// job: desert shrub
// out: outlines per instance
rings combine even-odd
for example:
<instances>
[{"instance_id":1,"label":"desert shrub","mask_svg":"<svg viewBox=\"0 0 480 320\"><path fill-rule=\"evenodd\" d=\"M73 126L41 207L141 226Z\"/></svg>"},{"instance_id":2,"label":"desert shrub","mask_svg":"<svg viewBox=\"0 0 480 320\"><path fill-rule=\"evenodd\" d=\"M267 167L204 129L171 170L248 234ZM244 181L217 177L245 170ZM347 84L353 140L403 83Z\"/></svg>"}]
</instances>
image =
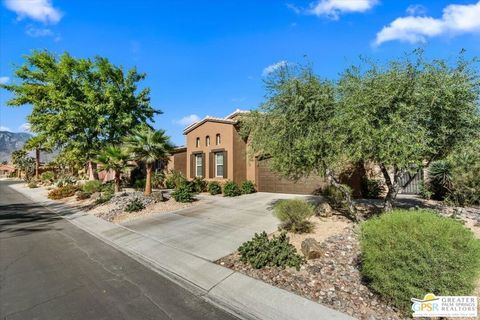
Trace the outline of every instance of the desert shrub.
<instances>
[{"instance_id":1,"label":"desert shrub","mask_svg":"<svg viewBox=\"0 0 480 320\"><path fill-rule=\"evenodd\" d=\"M31 180L28 184L28 186L27 184L28 188L38 188L37 182L35 180Z\"/></svg>"},{"instance_id":2,"label":"desert shrub","mask_svg":"<svg viewBox=\"0 0 480 320\"><path fill-rule=\"evenodd\" d=\"M83 192L87 193L92 194L96 192L101 192L102 186L102 182L98 180L91 180L84 183L81 188Z\"/></svg>"},{"instance_id":3,"label":"desert shrub","mask_svg":"<svg viewBox=\"0 0 480 320\"><path fill-rule=\"evenodd\" d=\"M165 178L165 173L164 175L163 171L158 171L153 173L151 181L152 183L152 187L158 189L163 187L163 185Z\"/></svg>"},{"instance_id":4,"label":"desert shrub","mask_svg":"<svg viewBox=\"0 0 480 320\"><path fill-rule=\"evenodd\" d=\"M186 177L179 171L175 170L171 170L167 176L165 180L165 184L167 189L173 189L188 181L187 180Z\"/></svg>"},{"instance_id":5,"label":"desert shrub","mask_svg":"<svg viewBox=\"0 0 480 320\"><path fill-rule=\"evenodd\" d=\"M448 159L452 163L451 178L451 190L447 197L447 201L459 206L480 205L480 140L477 139L459 149L457 152L452 153Z\"/></svg>"},{"instance_id":6,"label":"desert shrub","mask_svg":"<svg viewBox=\"0 0 480 320\"><path fill-rule=\"evenodd\" d=\"M141 200L137 198L134 198L129 202L125 208L125 211L128 212L134 212L143 210L145 207Z\"/></svg>"},{"instance_id":7,"label":"desert shrub","mask_svg":"<svg viewBox=\"0 0 480 320\"><path fill-rule=\"evenodd\" d=\"M133 188L138 191L139 190L143 190L145 188L146 182L146 178L137 178L133 183Z\"/></svg>"},{"instance_id":8,"label":"desert shrub","mask_svg":"<svg viewBox=\"0 0 480 320\"><path fill-rule=\"evenodd\" d=\"M109 193L113 194L115 189L114 183L113 181L109 181L107 182L102 184L100 190L100 192L105 193Z\"/></svg>"},{"instance_id":9,"label":"desert shrub","mask_svg":"<svg viewBox=\"0 0 480 320\"><path fill-rule=\"evenodd\" d=\"M333 208L339 210L345 210L347 206L347 203L344 195L339 188L333 185L329 185L322 189L321 194L325 197L327 201L331 206ZM350 196L352 193L352 191L350 187L346 185L342 185L350 192Z\"/></svg>"},{"instance_id":10,"label":"desert shrub","mask_svg":"<svg viewBox=\"0 0 480 320\"><path fill-rule=\"evenodd\" d=\"M439 160L432 163L431 164L428 170L428 183L429 189L432 194L432 198L436 200L444 200L452 186L452 176L451 172L452 168L452 164L448 161L444 160Z\"/></svg>"},{"instance_id":11,"label":"desert shrub","mask_svg":"<svg viewBox=\"0 0 480 320\"><path fill-rule=\"evenodd\" d=\"M208 185L207 190L211 195L215 195L220 194L222 193L222 189L220 184L219 183L215 181L211 181Z\"/></svg>"},{"instance_id":12,"label":"desert shrub","mask_svg":"<svg viewBox=\"0 0 480 320\"><path fill-rule=\"evenodd\" d=\"M376 199L380 198L380 197L384 191L384 188L382 182L378 180L372 179L367 179L366 182L366 198L372 199Z\"/></svg>"},{"instance_id":13,"label":"desert shrub","mask_svg":"<svg viewBox=\"0 0 480 320\"><path fill-rule=\"evenodd\" d=\"M190 184L190 185L193 192L198 193L199 193L203 192L207 190L207 182L202 178L196 177L188 183Z\"/></svg>"},{"instance_id":14,"label":"desert shrub","mask_svg":"<svg viewBox=\"0 0 480 320\"><path fill-rule=\"evenodd\" d=\"M419 194L421 198L426 199L431 199L432 195L432 193L429 185L428 182L422 181L419 184Z\"/></svg>"},{"instance_id":15,"label":"desert shrub","mask_svg":"<svg viewBox=\"0 0 480 320\"><path fill-rule=\"evenodd\" d=\"M63 186L55 188L48 193L48 198L51 199L56 200L72 196L79 190L78 186L70 184L68 184Z\"/></svg>"},{"instance_id":16,"label":"desert shrub","mask_svg":"<svg viewBox=\"0 0 480 320\"><path fill-rule=\"evenodd\" d=\"M242 183L241 188L242 194L250 194L255 192L256 191L254 185L252 181L248 180L247 180Z\"/></svg>"},{"instance_id":17,"label":"desert shrub","mask_svg":"<svg viewBox=\"0 0 480 320\"><path fill-rule=\"evenodd\" d=\"M287 200L281 200L275 204L273 210L274 214L282 223L281 228L297 233L306 233L311 232L313 228L313 224L307 220L310 217L314 214L314 206L307 202L303 200L297 199L289 199Z\"/></svg>"},{"instance_id":18,"label":"desert shrub","mask_svg":"<svg viewBox=\"0 0 480 320\"><path fill-rule=\"evenodd\" d=\"M56 185L58 187L62 187L68 185L72 185L76 184L77 180L75 177L71 176L63 176L57 180Z\"/></svg>"},{"instance_id":19,"label":"desert shrub","mask_svg":"<svg viewBox=\"0 0 480 320\"><path fill-rule=\"evenodd\" d=\"M242 244L238 249L240 255L240 259L242 262L250 264L253 268L258 269L268 266L284 268L287 267L295 267L298 271L305 260L302 256L297 254L295 247L289 243L289 239L283 231L279 236L275 236L271 239L269 239L265 231L256 235L250 240Z\"/></svg>"},{"instance_id":20,"label":"desert shrub","mask_svg":"<svg viewBox=\"0 0 480 320\"><path fill-rule=\"evenodd\" d=\"M46 171L42 173L41 172L40 179L43 182L51 182L53 181L55 177L54 172L50 171Z\"/></svg>"},{"instance_id":21,"label":"desert shrub","mask_svg":"<svg viewBox=\"0 0 480 320\"><path fill-rule=\"evenodd\" d=\"M236 183L232 181L229 181L225 183L223 187L223 195L227 197L233 197L241 195L241 191L237 184Z\"/></svg>"},{"instance_id":22,"label":"desert shrub","mask_svg":"<svg viewBox=\"0 0 480 320\"><path fill-rule=\"evenodd\" d=\"M113 193L105 192L107 193L103 193L95 200L95 204L98 205L105 203L109 201L113 198L114 194Z\"/></svg>"},{"instance_id":23,"label":"desert shrub","mask_svg":"<svg viewBox=\"0 0 480 320\"><path fill-rule=\"evenodd\" d=\"M362 262L361 271L371 289L377 292L385 299L406 312L410 311L410 298L415 297L422 297L429 292L448 296L453 295L469 295L475 287L475 283L480 271L480 241L476 239L472 232L454 219L440 217L436 214L428 211L420 211L396 210L391 213L366 221L362 224L360 237Z\"/></svg>"},{"instance_id":24,"label":"desert shrub","mask_svg":"<svg viewBox=\"0 0 480 320\"><path fill-rule=\"evenodd\" d=\"M83 200L87 199L91 197L91 193L90 193L83 191L79 191L77 192L76 193L76 200Z\"/></svg>"},{"instance_id":25,"label":"desert shrub","mask_svg":"<svg viewBox=\"0 0 480 320\"><path fill-rule=\"evenodd\" d=\"M190 184L186 183L184 183L179 186L175 188L171 195L175 200L175 201L184 203L188 202L192 202L194 199L194 193Z\"/></svg>"}]
</instances>

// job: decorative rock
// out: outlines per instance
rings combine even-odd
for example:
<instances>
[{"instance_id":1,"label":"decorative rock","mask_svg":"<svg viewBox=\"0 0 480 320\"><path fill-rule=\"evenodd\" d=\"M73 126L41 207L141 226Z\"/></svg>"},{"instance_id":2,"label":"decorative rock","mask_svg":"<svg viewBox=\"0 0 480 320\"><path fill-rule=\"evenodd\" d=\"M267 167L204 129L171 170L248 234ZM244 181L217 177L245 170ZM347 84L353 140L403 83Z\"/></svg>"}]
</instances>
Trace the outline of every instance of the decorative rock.
<instances>
[{"instance_id":1,"label":"decorative rock","mask_svg":"<svg viewBox=\"0 0 480 320\"><path fill-rule=\"evenodd\" d=\"M319 215L321 217L331 217L333 214L333 210L331 206L327 203L325 202L321 202L317 207L317 215Z\"/></svg>"},{"instance_id":2,"label":"decorative rock","mask_svg":"<svg viewBox=\"0 0 480 320\"><path fill-rule=\"evenodd\" d=\"M323 250L319 243L314 239L312 238L307 238L302 242L301 246L301 250L307 259L315 259L320 258L323 254Z\"/></svg>"},{"instance_id":3,"label":"decorative rock","mask_svg":"<svg viewBox=\"0 0 480 320\"><path fill-rule=\"evenodd\" d=\"M94 192L93 194L92 192L91 198L92 200L96 200L101 196L100 192Z\"/></svg>"}]
</instances>

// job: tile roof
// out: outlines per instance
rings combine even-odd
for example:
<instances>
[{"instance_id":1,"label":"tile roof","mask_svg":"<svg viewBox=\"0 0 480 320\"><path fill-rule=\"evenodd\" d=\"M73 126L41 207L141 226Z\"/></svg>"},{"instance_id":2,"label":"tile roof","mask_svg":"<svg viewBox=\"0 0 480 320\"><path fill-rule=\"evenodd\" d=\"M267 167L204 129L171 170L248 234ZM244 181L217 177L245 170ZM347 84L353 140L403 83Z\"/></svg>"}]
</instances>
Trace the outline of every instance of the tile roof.
<instances>
[{"instance_id":1,"label":"tile roof","mask_svg":"<svg viewBox=\"0 0 480 320\"><path fill-rule=\"evenodd\" d=\"M237 109L232 113L223 118L217 117L207 116L201 120L198 121L188 126L183 130L183 134L186 134L201 125L206 122L217 122L222 123L233 124L237 123L237 120L235 120L231 119L239 114L246 113L250 111Z\"/></svg>"}]
</instances>

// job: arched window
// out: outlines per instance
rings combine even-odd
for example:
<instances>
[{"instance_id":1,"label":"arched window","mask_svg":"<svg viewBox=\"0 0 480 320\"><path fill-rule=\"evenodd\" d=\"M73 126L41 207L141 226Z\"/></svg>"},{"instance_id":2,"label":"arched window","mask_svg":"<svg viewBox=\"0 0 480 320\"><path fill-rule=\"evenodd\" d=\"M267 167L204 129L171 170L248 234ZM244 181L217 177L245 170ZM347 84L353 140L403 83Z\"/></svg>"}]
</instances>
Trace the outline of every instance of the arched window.
<instances>
[{"instance_id":1,"label":"arched window","mask_svg":"<svg viewBox=\"0 0 480 320\"><path fill-rule=\"evenodd\" d=\"M221 142L221 139L220 134L217 134L216 137L216 143L218 146Z\"/></svg>"},{"instance_id":2,"label":"arched window","mask_svg":"<svg viewBox=\"0 0 480 320\"><path fill-rule=\"evenodd\" d=\"M198 136L196 139L196 147L200 147L200 139Z\"/></svg>"},{"instance_id":3,"label":"arched window","mask_svg":"<svg viewBox=\"0 0 480 320\"><path fill-rule=\"evenodd\" d=\"M206 136L205 140L205 144L206 146L210 146L210 137L208 136Z\"/></svg>"}]
</instances>

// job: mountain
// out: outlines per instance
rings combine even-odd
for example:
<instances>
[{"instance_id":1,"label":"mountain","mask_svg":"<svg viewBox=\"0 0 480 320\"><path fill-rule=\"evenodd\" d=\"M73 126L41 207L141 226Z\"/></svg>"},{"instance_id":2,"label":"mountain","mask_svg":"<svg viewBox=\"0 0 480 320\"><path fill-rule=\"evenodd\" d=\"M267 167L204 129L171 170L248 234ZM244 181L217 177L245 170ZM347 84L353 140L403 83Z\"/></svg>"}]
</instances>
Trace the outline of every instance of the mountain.
<instances>
[{"instance_id":1,"label":"mountain","mask_svg":"<svg viewBox=\"0 0 480 320\"><path fill-rule=\"evenodd\" d=\"M0 131L0 162L6 161L10 161L10 156L12 152L21 148L24 144L32 135L28 133L21 132L17 133L6 131Z\"/></svg>"}]
</instances>

